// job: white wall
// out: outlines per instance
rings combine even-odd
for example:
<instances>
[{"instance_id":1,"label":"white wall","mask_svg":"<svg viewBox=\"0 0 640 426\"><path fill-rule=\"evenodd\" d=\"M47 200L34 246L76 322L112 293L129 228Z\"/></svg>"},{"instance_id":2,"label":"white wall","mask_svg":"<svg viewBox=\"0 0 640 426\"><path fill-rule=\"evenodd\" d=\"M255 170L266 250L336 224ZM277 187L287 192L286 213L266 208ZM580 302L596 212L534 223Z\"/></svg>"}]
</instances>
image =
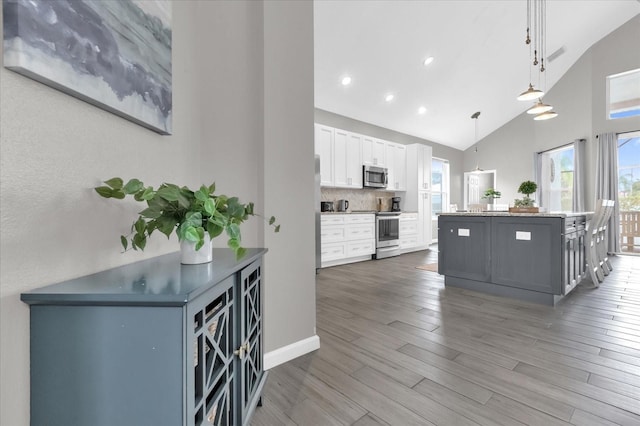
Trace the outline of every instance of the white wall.
<instances>
[{"instance_id":1,"label":"white wall","mask_svg":"<svg viewBox=\"0 0 640 426\"><path fill-rule=\"evenodd\" d=\"M546 102L553 105L559 116L549 121L534 121L531 116L523 113L474 145L464 152L464 170L472 170L478 162L482 169L497 169L497 189L502 192L501 203L513 204L514 198L522 198L516 191L523 180L533 180L534 153L549 149L580 139L587 139L586 162L586 210L592 210L594 201L596 146L595 135L605 132L624 132L640 129L640 116L615 120L606 120L605 94L606 90L605 76L640 67L640 56L637 52L640 38L640 16L636 16L590 48L548 93L544 98ZM478 146L478 154L473 151Z\"/></svg>"},{"instance_id":2,"label":"white wall","mask_svg":"<svg viewBox=\"0 0 640 426\"><path fill-rule=\"evenodd\" d=\"M243 243L252 247L265 241L270 250L265 259L267 303L266 340L267 351L314 335L315 318L313 221L313 173L312 158L313 90L312 60L307 52L313 52L312 6L305 4L286 10L278 3L268 7L268 17L264 17L261 2L213 2L173 1L173 53L174 135L164 137L109 113L0 67L0 375L0 425L26 425L29 418L29 307L18 300L20 292L177 250L176 239L169 241L159 235L150 240L145 251L120 254L119 235L127 231L140 205L99 198L92 188L111 176L137 177L150 185L168 181L195 186L215 179L220 190L256 202L256 206L278 217L284 232L263 236L263 223L257 219L243 227ZM291 93L279 95L286 82L273 76L282 70L292 75L300 74ZM264 72L263 49L279 54L280 65L272 60ZM282 174L272 160L279 164L287 160L301 161L299 166L282 167ZM276 45L285 39L291 52ZM270 22L263 35L263 18Z\"/></svg>"}]
</instances>

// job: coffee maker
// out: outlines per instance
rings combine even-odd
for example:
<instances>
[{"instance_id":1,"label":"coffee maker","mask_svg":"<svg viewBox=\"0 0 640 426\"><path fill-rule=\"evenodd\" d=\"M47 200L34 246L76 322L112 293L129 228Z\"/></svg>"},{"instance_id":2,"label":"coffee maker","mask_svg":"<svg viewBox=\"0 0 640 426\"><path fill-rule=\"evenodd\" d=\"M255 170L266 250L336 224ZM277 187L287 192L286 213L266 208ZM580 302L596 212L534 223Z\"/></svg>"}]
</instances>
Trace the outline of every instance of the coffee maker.
<instances>
[{"instance_id":1,"label":"coffee maker","mask_svg":"<svg viewBox=\"0 0 640 426\"><path fill-rule=\"evenodd\" d=\"M391 211L394 212L400 212L401 210L400 204L401 200L401 197L392 197L391 200Z\"/></svg>"}]
</instances>

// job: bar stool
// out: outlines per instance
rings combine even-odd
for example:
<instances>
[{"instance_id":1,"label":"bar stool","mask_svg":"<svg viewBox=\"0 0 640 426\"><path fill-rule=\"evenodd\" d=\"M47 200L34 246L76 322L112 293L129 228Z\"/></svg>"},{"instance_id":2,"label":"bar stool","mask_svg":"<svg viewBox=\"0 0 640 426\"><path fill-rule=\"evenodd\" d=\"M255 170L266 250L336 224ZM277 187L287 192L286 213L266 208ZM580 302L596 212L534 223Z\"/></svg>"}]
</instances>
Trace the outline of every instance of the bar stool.
<instances>
[{"instance_id":1,"label":"bar stool","mask_svg":"<svg viewBox=\"0 0 640 426\"><path fill-rule=\"evenodd\" d=\"M586 227L585 244L585 248L587 264L587 268L592 281L595 287L598 287L600 283L604 280L604 273L602 269L598 254L598 246L599 230L601 229L604 218L606 214L606 210L609 200L597 199L594 214L590 221L589 220Z\"/></svg>"}]
</instances>

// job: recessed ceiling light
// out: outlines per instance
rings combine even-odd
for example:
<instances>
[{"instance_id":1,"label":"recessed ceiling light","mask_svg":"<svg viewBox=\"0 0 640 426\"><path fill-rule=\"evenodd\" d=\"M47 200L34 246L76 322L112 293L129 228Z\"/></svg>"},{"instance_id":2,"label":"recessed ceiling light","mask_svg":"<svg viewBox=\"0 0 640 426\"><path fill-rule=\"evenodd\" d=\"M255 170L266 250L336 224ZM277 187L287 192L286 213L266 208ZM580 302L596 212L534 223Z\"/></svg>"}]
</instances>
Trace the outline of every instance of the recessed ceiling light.
<instances>
[{"instance_id":1,"label":"recessed ceiling light","mask_svg":"<svg viewBox=\"0 0 640 426\"><path fill-rule=\"evenodd\" d=\"M385 101L387 102L391 102L395 98L394 94L387 94L385 97Z\"/></svg>"},{"instance_id":2,"label":"recessed ceiling light","mask_svg":"<svg viewBox=\"0 0 640 426\"><path fill-rule=\"evenodd\" d=\"M353 79L349 76L346 76L342 78L341 83L342 85L347 86L351 84L352 80Z\"/></svg>"},{"instance_id":3,"label":"recessed ceiling light","mask_svg":"<svg viewBox=\"0 0 640 426\"><path fill-rule=\"evenodd\" d=\"M423 65L426 66L427 66L433 62L435 57L431 56L429 57L428 57L423 61Z\"/></svg>"},{"instance_id":4,"label":"recessed ceiling light","mask_svg":"<svg viewBox=\"0 0 640 426\"><path fill-rule=\"evenodd\" d=\"M427 112L427 108L423 106L420 106L418 110L418 114L420 114L421 115L426 113Z\"/></svg>"}]
</instances>

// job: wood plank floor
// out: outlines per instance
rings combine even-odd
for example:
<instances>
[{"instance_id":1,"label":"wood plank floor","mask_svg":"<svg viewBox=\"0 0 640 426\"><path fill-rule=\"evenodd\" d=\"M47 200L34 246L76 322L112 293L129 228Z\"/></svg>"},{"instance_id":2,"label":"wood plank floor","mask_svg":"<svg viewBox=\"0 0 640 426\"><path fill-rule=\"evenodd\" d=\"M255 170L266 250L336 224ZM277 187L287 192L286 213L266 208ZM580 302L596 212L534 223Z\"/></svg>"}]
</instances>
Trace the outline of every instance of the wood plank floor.
<instances>
[{"instance_id":1,"label":"wood plank floor","mask_svg":"<svg viewBox=\"0 0 640 426\"><path fill-rule=\"evenodd\" d=\"M597 290L581 285L555 308L531 304L454 288L444 288L443 278L436 273L417 269L418 265L437 262L437 253L433 249L392 258L322 269L317 277L317 329L321 342L320 349L271 370L263 395L263 406L258 408L252 422L254 426L294 425L568 425L640 425L640 256L613 257L614 270Z\"/></svg>"}]
</instances>

